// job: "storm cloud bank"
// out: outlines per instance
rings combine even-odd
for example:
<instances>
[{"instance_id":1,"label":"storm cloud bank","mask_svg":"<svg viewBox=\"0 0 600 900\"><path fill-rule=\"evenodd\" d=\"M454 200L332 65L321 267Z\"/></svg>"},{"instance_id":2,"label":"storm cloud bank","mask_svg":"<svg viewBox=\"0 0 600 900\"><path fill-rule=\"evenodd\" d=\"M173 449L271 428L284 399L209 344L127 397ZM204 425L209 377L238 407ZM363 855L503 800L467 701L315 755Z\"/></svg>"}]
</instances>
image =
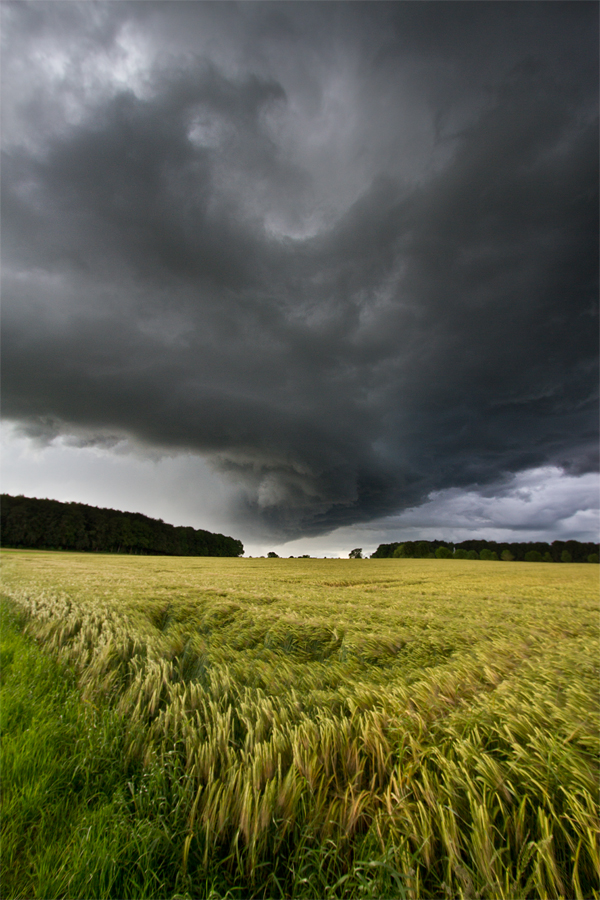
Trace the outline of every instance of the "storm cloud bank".
<instances>
[{"instance_id":1,"label":"storm cloud bank","mask_svg":"<svg viewBox=\"0 0 600 900\"><path fill-rule=\"evenodd\" d=\"M412 508L432 491L492 483L532 467L557 466L573 474L597 470L597 258L598 236L597 5L589 3L298 3L65 3L3 3L3 411L25 433L46 440L70 434L83 444L129 441L132 450L200 454L239 485L236 514L280 538L316 534Z\"/></svg>"}]
</instances>

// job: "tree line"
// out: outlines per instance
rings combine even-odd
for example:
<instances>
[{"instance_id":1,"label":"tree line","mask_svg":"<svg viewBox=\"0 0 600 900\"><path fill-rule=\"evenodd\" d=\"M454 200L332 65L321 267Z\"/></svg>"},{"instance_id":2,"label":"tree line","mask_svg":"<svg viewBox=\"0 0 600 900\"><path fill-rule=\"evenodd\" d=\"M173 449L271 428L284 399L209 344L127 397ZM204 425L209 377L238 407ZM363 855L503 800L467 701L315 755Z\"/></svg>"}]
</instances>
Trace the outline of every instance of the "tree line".
<instances>
[{"instance_id":1,"label":"tree line","mask_svg":"<svg viewBox=\"0 0 600 900\"><path fill-rule=\"evenodd\" d=\"M575 540L546 542L500 542L481 540L466 540L457 544L437 540L429 541L417 541L395 542L387 544L380 544L370 558L440 558L473 559L536 562L578 562L599 563L599 544L591 542L580 542Z\"/></svg>"},{"instance_id":2,"label":"tree line","mask_svg":"<svg viewBox=\"0 0 600 900\"><path fill-rule=\"evenodd\" d=\"M64 503L59 501L1 494L0 499L1 525L1 542L4 547L36 549L49 549L155 555L239 557L244 553L241 541L224 535L190 527L174 526L141 514L94 507L79 503Z\"/></svg>"}]
</instances>

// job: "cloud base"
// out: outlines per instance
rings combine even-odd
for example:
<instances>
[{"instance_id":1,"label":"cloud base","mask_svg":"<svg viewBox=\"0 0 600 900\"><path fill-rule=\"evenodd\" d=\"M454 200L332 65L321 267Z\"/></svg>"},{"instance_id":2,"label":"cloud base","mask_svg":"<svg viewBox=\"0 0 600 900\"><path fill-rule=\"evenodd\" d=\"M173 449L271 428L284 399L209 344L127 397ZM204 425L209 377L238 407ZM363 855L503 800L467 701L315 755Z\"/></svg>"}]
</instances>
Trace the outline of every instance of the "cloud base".
<instances>
[{"instance_id":1,"label":"cloud base","mask_svg":"<svg viewBox=\"0 0 600 900\"><path fill-rule=\"evenodd\" d=\"M42 443L66 437L84 447L128 447L133 454L202 459L227 485L227 516L266 540L313 537L415 508L434 492L496 490L517 474L553 467L575 477L597 471L597 162L598 158L596 8L593 4L451 4L319 4L57 4L5 4L3 179L3 408L22 435ZM432 498L421 509L444 511Z\"/></svg>"}]
</instances>

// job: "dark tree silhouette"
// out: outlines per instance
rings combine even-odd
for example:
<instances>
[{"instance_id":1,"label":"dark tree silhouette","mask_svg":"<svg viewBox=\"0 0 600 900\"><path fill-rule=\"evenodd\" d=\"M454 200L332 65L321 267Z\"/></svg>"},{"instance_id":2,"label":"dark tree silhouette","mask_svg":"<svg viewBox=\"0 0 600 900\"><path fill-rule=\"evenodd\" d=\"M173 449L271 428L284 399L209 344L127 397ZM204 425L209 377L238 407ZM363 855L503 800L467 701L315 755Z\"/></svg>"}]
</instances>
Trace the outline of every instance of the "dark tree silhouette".
<instances>
[{"instance_id":1,"label":"dark tree silhouette","mask_svg":"<svg viewBox=\"0 0 600 900\"><path fill-rule=\"evenodd\" d=\"M1 544L6 547L126 553L135 554L236 557L243 554L243 544L234 538L191 527L177 527L138 513L130 513L98 508L76 503L62 503L58 501L3 494L1 498Z\"/></svg>"}]
</instances>

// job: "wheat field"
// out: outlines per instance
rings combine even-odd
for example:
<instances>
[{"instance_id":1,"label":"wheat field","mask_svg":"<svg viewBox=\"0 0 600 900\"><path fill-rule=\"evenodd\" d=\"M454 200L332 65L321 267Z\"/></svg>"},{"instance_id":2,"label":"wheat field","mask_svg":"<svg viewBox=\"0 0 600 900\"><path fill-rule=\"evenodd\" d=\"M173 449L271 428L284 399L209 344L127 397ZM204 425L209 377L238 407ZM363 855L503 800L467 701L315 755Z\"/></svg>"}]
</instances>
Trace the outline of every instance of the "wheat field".
<instances>
[{"instance_id":1,"label":"wheat field","mask_svg":"<svg viewBox=\"0 0 600 900\"><path fill-rule=\"evenodd\" d=\"M110 797L126 835L154 829L162 855L148 856L143 884L113 867L100 887L85 887L78 860L86 858L80 826L64 824L64 846L41 875L26 834L13 834L25 795L4 785L15 811L3 819L3 863L10 869L27 858L27 877L6 876L3 896L303 897L494 898L600 898L598 791L599 708L598 567L448 560L274 560L144 557L7 550L2 554L3 596L30 648L70 673L77 711L74 731L99 727L118 749L102 776L113 779ZM18 766L19 744L15 736L9 750L16 781L27 783ZM110 840L110 817L101 833ZM137 857L148 849L140 838Z\"/></svg>"}]
</instances>

